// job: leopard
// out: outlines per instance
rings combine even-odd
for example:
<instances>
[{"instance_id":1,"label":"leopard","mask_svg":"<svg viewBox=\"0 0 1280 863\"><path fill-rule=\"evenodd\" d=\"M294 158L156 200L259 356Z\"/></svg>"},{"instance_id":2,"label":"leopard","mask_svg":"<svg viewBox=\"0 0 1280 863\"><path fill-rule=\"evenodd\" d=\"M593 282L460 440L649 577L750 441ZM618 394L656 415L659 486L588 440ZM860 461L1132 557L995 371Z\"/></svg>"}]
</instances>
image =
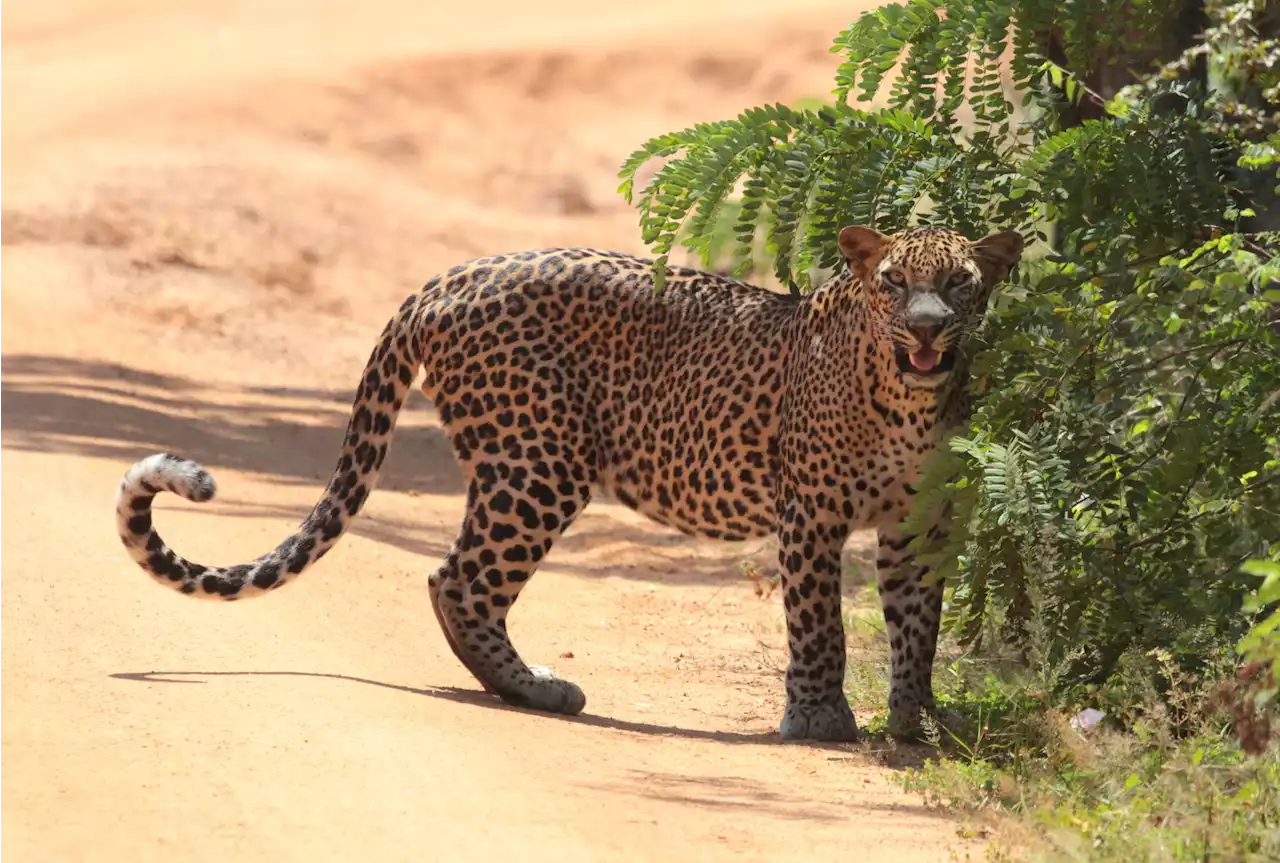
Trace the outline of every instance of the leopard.
<instances>
[{"instance_id":1,"label":"leopard","mask_svg":"<svg viewBox=\"0 0 1280 863\"><path fill-rule=\"evenodd\" d=\"M135 562L161 584L193 597L229 601L275 592L321 559L347 531L375 487L404 402L421 372L421 391L432 401L465 483L465 512L456 540L426 585L434 616L452 653L485 690L510 706L576 716L587 704L582 688L544 667L527 665L511 641L506 623L520 592L597 491L685 535L720 540L775 539L787 648L781 740L849 741L860 733L845 693L846 645L842 615L841 550L854 530L876 531L875 576L890 654L889 729L910 735L936 707L932 684L944 589L936 569L916 559L916 535L945 536L946 515L929 517L926 528L906 529L924 459L969 416L971 355L994 288L1017 266L1024 246L1018 231L1001 230L974 241L952 227L911 227L890 234L853 224L837 231L837 271L807 294L774 290L695 268L667 264L663 288L657 291L653 259L589 248L565 247L480 257L445 271L407 298L385 326L361 374L337 464L320 499L292 535L251 563L222 567L199 565L172 551L153 526L152 501L163 490L197 503L213 499L216 482L200 464L168 452L145 457L126 470L115 497L119 538Z\"/></svg>"}]
</instances>

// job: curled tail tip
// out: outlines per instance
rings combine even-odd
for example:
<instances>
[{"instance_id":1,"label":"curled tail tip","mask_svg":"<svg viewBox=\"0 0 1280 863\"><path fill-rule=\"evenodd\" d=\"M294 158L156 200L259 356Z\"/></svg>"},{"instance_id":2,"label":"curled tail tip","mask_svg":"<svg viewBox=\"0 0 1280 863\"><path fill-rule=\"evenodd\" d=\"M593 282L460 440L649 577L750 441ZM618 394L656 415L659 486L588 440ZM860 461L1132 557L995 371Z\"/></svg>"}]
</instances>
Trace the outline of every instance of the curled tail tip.
<instances>
[{"instance_id":1,"label":"curled tail tip","mask_svg":"<svg viewBox=\"0 0 1280 863\"><path fill-rule=\"evenodd\" d=\"M123 496L151 496L162 490L169 491L193 502L207 502L216 495L216 484L211 474L196 462L168 453L159 453L140 460L129 468L121 482L119 493Z\"/></svg>"}]
</instances>

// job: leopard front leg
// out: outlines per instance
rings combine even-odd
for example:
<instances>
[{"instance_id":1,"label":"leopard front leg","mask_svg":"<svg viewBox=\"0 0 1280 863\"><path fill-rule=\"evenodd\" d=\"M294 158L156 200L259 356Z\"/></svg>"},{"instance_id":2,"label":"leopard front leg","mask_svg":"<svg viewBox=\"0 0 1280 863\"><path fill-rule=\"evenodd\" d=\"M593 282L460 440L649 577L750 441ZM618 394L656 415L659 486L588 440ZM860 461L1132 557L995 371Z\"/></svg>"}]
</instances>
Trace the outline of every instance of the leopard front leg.
<instances>
[{"instance_id":1,"label":"leopard front leg","mask_svg":"<svg viewBox=\"0 0 1280 863\"><path fill-rule=\"evenodd\" d=\"M848 534L848 527L830 518L799 496L779 506L779 549L790 658L786 676L787 707L779 729L783 740L849 741L857 738L857 725L844 693L845 641L841 611L840 570L841 551Z\"/></svg>"},{"instance_id":2,"label":"leopard front leg","mask_svg":"<svg viewBox=\"0 0 1280 863\"><path fill-rule=\"evenodd\" d=\"M891 680L888 730L896 736L911 736L920 732L922 712L934 713L935 704L932 686L932 671L938 637L943 597L943 585L930 566L918 562L909 546L914 536L904 535L897 525L880 526L878 533L877 580L891 653ZM930 538L936 538L941 531L937 527L930 529Z\"/></svg>"}]
</instances>

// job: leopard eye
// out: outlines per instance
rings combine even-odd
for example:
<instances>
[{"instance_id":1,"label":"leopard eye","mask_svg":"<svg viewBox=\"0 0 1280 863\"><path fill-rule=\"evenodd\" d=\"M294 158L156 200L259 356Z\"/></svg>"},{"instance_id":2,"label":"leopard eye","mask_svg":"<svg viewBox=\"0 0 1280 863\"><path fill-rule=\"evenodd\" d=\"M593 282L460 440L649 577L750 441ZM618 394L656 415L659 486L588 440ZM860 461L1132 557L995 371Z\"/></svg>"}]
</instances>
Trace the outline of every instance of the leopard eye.
<instances>
[{"instance_id":1,"label":"leopard eye","mask_svg":"<svg viewBox=\"0 0 1280 863\"><path fill-rule=\"evenodd\" d=\"M881 272L881 280L889 287L899 290L905 289L906 285L906 280L905 275L899 270L892 269Z\"/></svg>"},{"instance_id":2,"label":"leopard eye","mask_svg":"<svg viewBox=\"0 0 1280 863\"><path fill-rule=\"evenodd\" d=\"M950 289L955 289L969 285L973 280L972 274L966 271L957 271L948 278L945 286Z\"/></svg>"}]
</instances>

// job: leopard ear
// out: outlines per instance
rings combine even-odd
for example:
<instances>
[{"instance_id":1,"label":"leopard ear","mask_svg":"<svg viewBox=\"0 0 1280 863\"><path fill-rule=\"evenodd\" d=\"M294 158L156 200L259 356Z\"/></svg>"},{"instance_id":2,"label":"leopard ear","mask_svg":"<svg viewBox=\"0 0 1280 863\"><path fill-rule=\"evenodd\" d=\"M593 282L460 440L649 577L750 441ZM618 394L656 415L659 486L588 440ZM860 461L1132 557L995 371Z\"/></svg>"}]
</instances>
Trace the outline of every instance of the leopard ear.
<instances>
[{"instance_id":1,"label":"leopard ear","mask_svg":"<svg viewBox=\"0 0 1280 863\"><path fill-rule=\"evenodd\" d=\"M860 278L864 278L869 270L873 267L891 238L871 228L862 226L845 226L839 233L838 241L840 249L850 268Z\"/></svg>"},{"instance_id":2,"label":"leopard ear","mask_svg":"<svg viewBox=\"0 0 1280 863\"><path fill-rule=\"evenodd\" d=\"M1003 280L1016 265L1020 259L1024 246L1024 238L1017 231L1004 231L991 234L970 244L970 250L983 275L983 280L988 289Z\"/></svg>"}]
</instances>

